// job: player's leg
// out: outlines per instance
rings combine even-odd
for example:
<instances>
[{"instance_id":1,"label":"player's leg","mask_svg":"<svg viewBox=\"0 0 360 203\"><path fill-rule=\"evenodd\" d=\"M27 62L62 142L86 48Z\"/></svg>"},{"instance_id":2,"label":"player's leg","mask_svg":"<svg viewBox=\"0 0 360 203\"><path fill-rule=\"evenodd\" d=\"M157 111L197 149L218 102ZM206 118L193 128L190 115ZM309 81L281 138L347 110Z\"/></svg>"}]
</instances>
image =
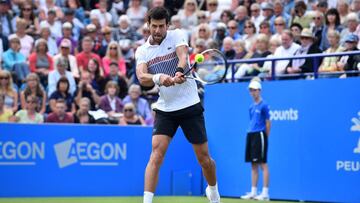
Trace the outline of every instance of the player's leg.
<instances>
[{"instance_id":1,"label":"player's leg","mask_svg":"<svg viewBox=\"0 0 360 203\"><path fill-rule=\"evenodd\" d=\"M205 143L199 144L193 144L193 148L196 155L198 161L202 169L202 171L207 181L209 186L206 189L206 195L209 200L213 203L220 203L220 196L218 190L216 175L216 169L214 160L210 157L208 149L208 144L206 141Z\"/></svg>"},{"instance_id":2,"label":"player's leg","mask_svg":"<svg viewBox=\"0 0 360 203\"><path fill-rule=\"evenodd\" d=\"M256 197L255 199L260 200L269 200L269 188L268 190L269 184L269 171L267 163L267 156L268 142L268 138L265 134L264 132L260 132L261 144L262 151L261 153L260 162L261 160L260 166L262 170L263 174L263 188L261 194Z\"/></svg>"},{"instance_id":3,"label":"player's leg","mask_svg":"<svg viewBox=\"0 0 360 203\"><path fill-rule=\"evenodd\" d=\"M152 138L152 150L150 158L145 171L145 191L151 192L154 193L157 184L159 171L169 144L171 140L171 137L164 135L154 135Z\"/></svg>"},{"instance_id":4,"label":"player's leg","mask_svg":"<svg viewBox=\"0 0 360 203\"><path fill-rule=\"evenodd\" d=\"M267 163L262 163L261 166L263 174L263 187L264 187L268 188L269 184L269 171Z\"/></svg>"}]
</instances>

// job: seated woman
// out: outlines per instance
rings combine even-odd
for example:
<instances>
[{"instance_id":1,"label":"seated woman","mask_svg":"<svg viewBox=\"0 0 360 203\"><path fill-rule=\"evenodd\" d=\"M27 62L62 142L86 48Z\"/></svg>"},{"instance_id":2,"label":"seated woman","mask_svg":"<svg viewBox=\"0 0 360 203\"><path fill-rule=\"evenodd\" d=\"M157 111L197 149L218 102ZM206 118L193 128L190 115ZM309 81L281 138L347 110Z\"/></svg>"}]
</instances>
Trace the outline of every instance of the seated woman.
<instances>
[{"instance_id":1,"label":"seated woman","mask_svg":"<svg viewBox=\"0 0 360 203\"><path fill-rule=\"evenodd\" d=\"M41 113L39 114L44 114L46 110L46 101L47 99L46 94L40 83L40 80L36 73L32 73L27 76L26 81L26 88L20 93L21 107L24 110L27 106L27 102L26 98L31 95L37 98L36 101L38 102L36 106L35 107L37 112Z\"/></svg>"},{"instance_id":2,"label":"seated woman","mask_svg":"<svg viewBox=\"0 0 360 203\"><path fill-rule=\"evenodd\" d=\"M5 96L2 94L0 94L0 123L3 122L10 122L13 114L13 111L10 109L5 108L4 104L5 102Z\"/></svg>"},{"instance_id":3,"label":"seated woman","mask_svg":"<svg viewBox=\"0 0 360 203\"><path fill-rule=\"evenodd\" d=\"M48 49L47 41L44 39L40 39L36 41L35 46L35 52L32 53L29 57L29 59L30 71L37 74L40 78L41 83L46 89L47 85L48 81L47 82L48 76L50 71L54 69L52 57L48 54L47 55Z\"/></svg>"},{"instance_id":4,"label":"seated woman","mask_svg":"<svg viewBox=\"0 0 360 203\"><path fill-rule=\"evenodd\" d=\"M56 90L56 91L52 93L49 99L49 103L51 112L54 112L55 110L56 101L61 98L62 99L64 99L67 107L67 112L70 112L74 114L76 111L76 107L74 102L74 98L69 91L69 87L70 85L68 79L64 76L62 76L57 83Z\"/></svg>"},{"instance_id":5,"label":"seated woman","mask_svg":"<svg viewBox=\"0 0 360 203\"><path fill-rule=\"evenodd\" d=\"M88 63L88 67L87 68L90 74L91 82L92 87L96 90L100 92L101 96L103 93L101 92L101 88L104 82L104 78L101 73L100 65L97 60L92 58L93 59L90 59Z\"/></svg>"},{"instance_id":6,"label":"seated woman","mask_svg":"<svg viewBox=\"0 0 360 203\"><path fill-rule=\"evenodd\" d=\"M103 64L104 76L108 76L110 72L110 64L113 62L117 63L120 71L121 76L126 76L126 67L125 60L122 55L120 47L118 43L114 41L113 41L111 42L110 42L107 48L106 55L102 60Z\"/></svg>"},{"instance_id":7,"label":"seated woman","mask_svg":"<svg viewBox=\"0 0 360 203\"><path fill-rule=\"evenodd\" d=\"M143 118L135 113L135 106L131 103L126 103L123 110L123 117L121 117L119 121L119 125L140 125L145 126L146 124Z\"/></svg>"},{"instance_id":8,"label":"seated woman","mask_svg":"<svg viewBox=\"0 0 360 203\"><path fill-rule=\"evenodd\" d=\"M8 109L12 110L12 112L16 112L18 109L18 94L16 90L15 91L14 86L10 72L6 70L0 70L0 94L4 96L4 107Z\"/></svg>"},{"instance_id":9,"label":"seated woman","mask_svg":"<svg viewBox=\"0 0 360 203\"><path fill-rule=\"evenodd\" d=\"M117 96L118 94L119 88L116 82L112 81L108 81L105 88L105 95L103 95L100 99L100 101L99 108L103 110L107 113L109 117L113 119L117 119L119 117L115 115L122 112L123 106L121 99Z\"/></svg>"},{"instance_id":10,"label":"seated woman","mask_svg":"<svg viewBox=\"0 0 360 203\"><path fill-rule=\"evenodd\" d=\"M16 121L20 123L42 123L44 122L44 118L42 114L38 113L37 108L37 106L39 102L37 97L33 95L28 95L26 98L26 108L19 111L15 114L16 118Z\"/></svg>"},{"instance_id":11,"label":"seated woman","mask_svg":"<svg viewBox=\"0 0 360 203\"><path fill-rule=\"evenodd\" d=\"M335 73L341 71L343 71L343 67L338 66L337 63L338 62L340 57L335 56L333 57L325 57L318 70L319 73ZM344 51L344 48L340 46L339 41L340 43L340 36L339 32L334 30L330 30L327 36L330 46L327 50L323 52L327 54L331 53L335 53ZM341 74L324 74L318 76L322 77L337 77Z\"/></svg>"}]
</instances>

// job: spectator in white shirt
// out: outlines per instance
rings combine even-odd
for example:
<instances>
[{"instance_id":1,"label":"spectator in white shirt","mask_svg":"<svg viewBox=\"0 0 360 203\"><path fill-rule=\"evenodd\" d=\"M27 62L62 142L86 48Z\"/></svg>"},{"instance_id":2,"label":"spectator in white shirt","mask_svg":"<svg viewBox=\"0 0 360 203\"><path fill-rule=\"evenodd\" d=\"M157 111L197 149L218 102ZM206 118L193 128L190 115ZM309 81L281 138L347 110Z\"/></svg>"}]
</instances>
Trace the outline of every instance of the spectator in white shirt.
<instances>
[{"instance_id":1,"label":"spectator in white shirt","mask_svg":"<svg viewBox=\"0 0 360 203\"><path fill-rule=\"evenodd\" d=\"M91 11L90 15L93 16L97 16L98 21L99 20L101 27L107 26L111 26L110 25L112 18L111 14L108 12L107 11L107 4L106 0L101 0L99 3L99 9L95 9Z\"/></svg>"},{"instance_id":2,"label":"spectator in white shirt","mask_svg":"<svg viewBox=\"0 0 360 203\"><path fill-rule=\"evenodd\" d=\"M76 90L76 84L73 76L71 72L66 70L66 68L68 65L68 60L64 58L59 58L56 62L56 67L53 71L49 73L48 78L48 96L50 96L55 90L56 92L56 88L58 80L63 76L65 76L68 80L70 85L69 88L69 94L70 92L73 96Z\"/></svg>"}]
</instances>

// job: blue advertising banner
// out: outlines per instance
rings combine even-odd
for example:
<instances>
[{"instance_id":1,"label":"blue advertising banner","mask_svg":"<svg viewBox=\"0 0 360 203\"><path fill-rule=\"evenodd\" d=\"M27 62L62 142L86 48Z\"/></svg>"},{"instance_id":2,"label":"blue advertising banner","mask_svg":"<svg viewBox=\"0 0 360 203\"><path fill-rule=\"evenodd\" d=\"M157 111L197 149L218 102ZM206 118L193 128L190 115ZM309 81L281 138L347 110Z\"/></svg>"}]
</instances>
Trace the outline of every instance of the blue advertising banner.
<instances>
[{"instance_id":1,"label":"blue advertising banner","mask_svg":"<svg viewBox=\"0 0 360 203\"><path fill-rule=\"evenodd\" d=\"M50 124L38 125L0 124L0 197L71 196L100 196L143 195L144 172L151 150L151 127L125 127L106 125L54 125ZM165 160L161 169L157 191L157 195L199 195L201 186L201 170L197 162L191 146L186 140L181 130L179 130L168 150Z\"/></svg>"},{"instance_id":2,"label":"blue advertising banner","mask_svg":"<svg viewBox=\"0 0 360 203\"><path fill-rule=\"evenodd\" d=\"M269 147L268 160L270 172L270 197L276 199L285 199L319 201L350 202L360 202L360 195L358 187L360 180L360 93L357 89L360 85L360 78L349 78L345 80L335 79L263 82L262 96L270 106L270 117L272 124L271 132L269 138ZM210 149L217 163L220 193L225 196L238 197L250 191L251 186L250 171L250 164L245 162L245 148L246 132L249 122L248 108L252 102L246 83L226 84L207 86L205 99L206 118ZM260 176L258 187L260 191L262 180Z\"/></svg>"}]
</instances>

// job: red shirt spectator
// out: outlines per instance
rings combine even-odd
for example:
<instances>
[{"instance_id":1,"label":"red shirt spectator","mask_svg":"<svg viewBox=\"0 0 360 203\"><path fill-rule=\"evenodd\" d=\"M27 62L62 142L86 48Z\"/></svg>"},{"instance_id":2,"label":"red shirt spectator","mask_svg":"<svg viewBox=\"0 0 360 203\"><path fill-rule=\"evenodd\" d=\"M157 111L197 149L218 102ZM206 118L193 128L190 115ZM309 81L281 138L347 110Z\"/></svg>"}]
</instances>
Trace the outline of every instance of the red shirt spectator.
<instances>
[{"instance_id":1,"label":"red shirt spectator","mask_svg":"<svg viewBox=\"0 0 360 203\"><path fill-rule=\"evenodd\" d=\"M76 58L79 69L82 73L83 70L87 70L87 66L90 59L92 58L96 60L100 65L100 67L104 67L102 65L102 61L99 55L96 54L92 52L93 44L92 39L89 37L85 37L82 41L82 47L83 51L76 55Z\"/></svg>"},{"instance_id":2,"label":"red shirt spectator","mask_svg":"<svg viewBox=\"0 0 360 203\"><path fill-rule=\"evenodd\" d=\"M68 114L66 111L66 103L64 99L59 99L56 101L55 112L49 114L46 120L46 122L51 123L74 123L74 119L72 115Z\"/></svg>"}]
</instances>

